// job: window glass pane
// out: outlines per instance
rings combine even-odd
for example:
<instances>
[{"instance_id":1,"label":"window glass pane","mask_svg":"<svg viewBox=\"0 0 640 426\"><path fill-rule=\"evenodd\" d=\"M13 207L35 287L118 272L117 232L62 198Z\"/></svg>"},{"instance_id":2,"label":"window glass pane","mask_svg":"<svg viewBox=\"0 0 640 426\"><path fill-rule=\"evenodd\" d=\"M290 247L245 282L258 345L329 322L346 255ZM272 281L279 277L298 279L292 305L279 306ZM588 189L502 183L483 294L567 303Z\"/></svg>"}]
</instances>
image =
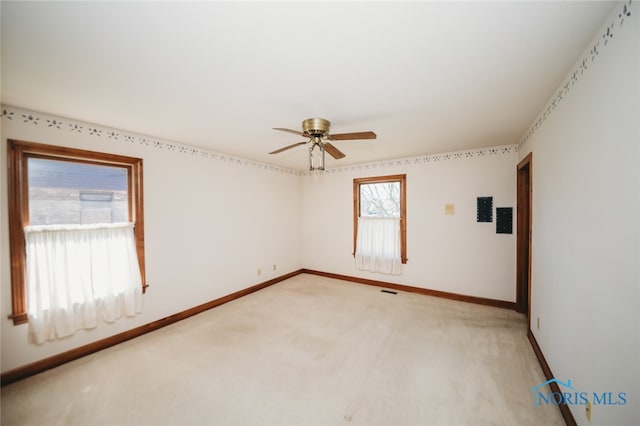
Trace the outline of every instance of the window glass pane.
<instances>
[{"instance_id":1,"label":"window glass pane","mask_svg":"<svg viewBox=\"0 0 640 426\"><path fill-rule=\"evenodd\" d=\"M361 184L359 189L360 191L360 216L365 217L400 217L400 182L382 182L384 183Z\"/></svg>"},{"instance_id":2,"label":"window glass pane","mask_svg":"<svg viewBox=\"0 0 640 426\"><path fill-rule=\"evenodd\" d=\"M123 222L128 221L128 202L127 190L128 175L126 167L98 165L68 161L37 158L28 158L29 220L30 225L61 224L82 224Z\"/></svg>"}]
</instances>

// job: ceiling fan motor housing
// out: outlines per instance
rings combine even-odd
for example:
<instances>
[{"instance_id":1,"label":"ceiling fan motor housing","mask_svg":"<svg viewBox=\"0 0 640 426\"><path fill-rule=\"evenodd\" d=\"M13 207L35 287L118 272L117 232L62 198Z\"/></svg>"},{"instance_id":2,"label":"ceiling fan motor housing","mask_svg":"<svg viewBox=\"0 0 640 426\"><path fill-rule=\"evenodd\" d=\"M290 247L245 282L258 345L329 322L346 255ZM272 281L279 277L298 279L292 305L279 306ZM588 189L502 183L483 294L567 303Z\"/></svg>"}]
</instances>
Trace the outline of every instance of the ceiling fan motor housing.
<instances>
[{"instance_id":1,"label":"ceiling fan motor housing","mask_svg":"<svg viewBox=\"0 0 640 426\"><path fill-rule=\"evenodd\" d=\"M304 133L315 136L323 136L329 132L330 125L330 121L320 118L312 118L302 121L302 128Z\"/></svg>"}]
</instances>

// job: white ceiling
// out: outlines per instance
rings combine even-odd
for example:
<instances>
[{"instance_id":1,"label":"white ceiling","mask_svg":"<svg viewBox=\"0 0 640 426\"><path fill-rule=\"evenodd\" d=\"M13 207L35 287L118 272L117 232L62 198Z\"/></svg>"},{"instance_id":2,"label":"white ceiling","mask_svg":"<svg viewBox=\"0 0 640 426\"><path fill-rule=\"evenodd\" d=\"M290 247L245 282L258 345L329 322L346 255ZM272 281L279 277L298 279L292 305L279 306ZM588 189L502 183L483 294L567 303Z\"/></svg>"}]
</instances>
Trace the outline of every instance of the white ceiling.
<instances>
[{"instance_id":1,"label":"white ceiling","mask_svg":"<svg viewBox=\"0 0 640 426\"><path fill-rule=\"evenodd\" d=\"M307 151L303 146L272 156L268 152L304 139L295 135L272 130L273 126L299 130L303 118L322 117L331 121L333 133L371 130L379 134L376 141L342 141L333 143L348 156L340 161L327 156L327 167L516 143L520 140L615 6L612 2L578 1L512 2L256 2L72 2L2 2L2 103L189 144L257 161L303 170L307 167Z\"/></svg>"}]
</instances>

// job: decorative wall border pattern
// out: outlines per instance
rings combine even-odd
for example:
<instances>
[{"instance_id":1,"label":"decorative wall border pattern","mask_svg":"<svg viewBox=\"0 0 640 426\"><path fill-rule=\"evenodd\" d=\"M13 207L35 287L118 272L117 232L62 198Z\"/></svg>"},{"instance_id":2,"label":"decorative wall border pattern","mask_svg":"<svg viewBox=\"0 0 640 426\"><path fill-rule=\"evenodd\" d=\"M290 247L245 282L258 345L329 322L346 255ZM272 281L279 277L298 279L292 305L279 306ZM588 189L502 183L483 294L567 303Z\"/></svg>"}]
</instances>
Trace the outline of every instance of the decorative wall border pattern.
<instances>
[{"instance_id":1,"label":"decorative wall border pattern","mask_svg":"<svg viewBox=\"0 0 640 426\"><path fill-rule=\"evenodd\" d=\"M91 138L101 138L107 142L136 144L155 149L162 149L180 154L189 155L230 163L242 166L246 166L298 176L311 176L311 172L283 168L265 163L260 163L221 153L171 141L130 133L120 130L31 111L16 107L2 105L2 119L21 123L26 126L36 126L54 131L67 131L71 133L85 134ZM391 167L436 163L442 161L513 153L518 150L518 145L501 146L461 151L366 163L328 169L322 172L312 172L322 174L332 174L352 171L373 170Z\"/></svg>"},{"instance_id":2,"label":"decorative wall border pattern","mask_svg":"<svg viewBox=\"0 0 640 426\"><path fill-rule=\"evenodd\" d=\"M443 161L465 159L477 157L484 157L514 153L518 151L518 145L507 145L476 149L467 150L429 155L399 159L389 160L352 165L328 169L324 171L316 171L312 172L306 171L302 173L306 176L317 174L323 175L347 172L376 170L391 167L408 166L437 163Z\"/></svg>"},{"instance_id":3,"label":"decorative wall border pattern","mask_svg":"<svg viewBox=\"0 0 640 426\"><path fill-rule=\"evenodd\" d=\"M597 58L602 50L607 47L609 41L613 39L615 33L623 26L625 19L631 16L631 11L633 0L628 0L622 4L618 11L610 16L611 21L602 31L601 35L593 39L591 47L577 63L573 71L556 92L552 99L547 105L543 113L541 113L518 144L518 150L529 141L540 127L569 93Z\"/></svg>"},{"instance_id":4,"label":"decorative wall border pattern","mask_svg":"<svg viewBox=\"0 0 640 426\"><path fill-rule=\"evenodd\" d=\"M250 167L297 176L302 176L304 172L298 170L288 169L264 163L255 162L237 157L176 142L133 133L65 118L53 116L48 114L30 111L20 108L5 105L1 105L2 109L2 119L20 123L26 126L35 126L53 131L85 134L90 138L101 138L107 142L136 144L155 149L163 149L181 154L188 155Z\"/></svg>"}]
</instances>

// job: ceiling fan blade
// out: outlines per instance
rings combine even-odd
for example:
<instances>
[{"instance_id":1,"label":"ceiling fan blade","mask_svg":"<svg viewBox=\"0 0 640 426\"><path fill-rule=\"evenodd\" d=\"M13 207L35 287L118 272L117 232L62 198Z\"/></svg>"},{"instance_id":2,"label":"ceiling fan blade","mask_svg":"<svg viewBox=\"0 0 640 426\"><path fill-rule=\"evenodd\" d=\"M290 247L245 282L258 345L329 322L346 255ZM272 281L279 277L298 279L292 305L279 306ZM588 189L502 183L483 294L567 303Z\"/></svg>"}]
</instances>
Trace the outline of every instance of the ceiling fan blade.
<instances>
[{"instance_id":1,"label":"ceiling fan blade","mask_svg":"<svg viewBox=\"0 0 640 426\"><path fill-rule=\"evenodd\" d=\"M336 159L340 159L345 157L345 154L331 144L327 142L326 141L323 145L324 150L328 153L334 158Z\"/></svg>"},{"instance_id":2,"label":"ceiling fan blade","mask_svg":"<svg viewBox=\"0 0 640 426\"><path fill-rule=\"evenodd\" d=\"M376 139L377 135L371 131L366 132L356 132L348 133L332 134L328 136L328 140L355 140L372 139Z\"/></svg>"},{"instance_id":3,"label":"ceiling fan blade","mask_svg":"<svg viewBox=\"0 0 640 426\"><path fill-rule=\"evenodd\" d=\"M295 147L301 145L308 143L306 140L305 142L301 142L297 143L287 146L283 147L279 149L269 153L270 154L276 154L284 151Z\"/></svg>"},{"instance_id":4,"label":"ceiling fan blade","mask_svg":"<svg viewBox=\"0 0 640 426\"><path fill-rule=\"evenodd\" d=\"M305 137L307 137L310 136L302 132L290 129L282 128L272 128L275 130L291 133L299 135Z\"/></svg>"}]
</instances>

